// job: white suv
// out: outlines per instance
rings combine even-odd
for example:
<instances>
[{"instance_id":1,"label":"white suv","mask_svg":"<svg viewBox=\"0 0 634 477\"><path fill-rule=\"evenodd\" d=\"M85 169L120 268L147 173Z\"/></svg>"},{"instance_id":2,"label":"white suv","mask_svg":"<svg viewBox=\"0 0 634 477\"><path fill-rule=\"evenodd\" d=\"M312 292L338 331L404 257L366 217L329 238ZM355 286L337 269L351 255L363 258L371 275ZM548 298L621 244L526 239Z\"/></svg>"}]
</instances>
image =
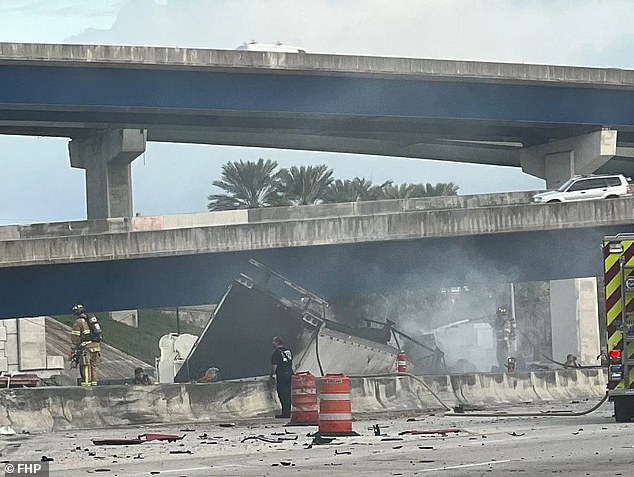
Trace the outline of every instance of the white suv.
<instances>
[{"instance_id":1,"label":"white suv","mask_svg":"<svg viewBox=\"0 0 634 477\"><path fill-rule=\"evenodd\" d=\"M573 177L560 186L558 189L537 194L533 198L533 202L539 203L566 202L599 199L605 199L616 198L630 194L630 186L627 178L620 174L613 175L601 175L581 176Z\"/></svg>"}]
</instances>

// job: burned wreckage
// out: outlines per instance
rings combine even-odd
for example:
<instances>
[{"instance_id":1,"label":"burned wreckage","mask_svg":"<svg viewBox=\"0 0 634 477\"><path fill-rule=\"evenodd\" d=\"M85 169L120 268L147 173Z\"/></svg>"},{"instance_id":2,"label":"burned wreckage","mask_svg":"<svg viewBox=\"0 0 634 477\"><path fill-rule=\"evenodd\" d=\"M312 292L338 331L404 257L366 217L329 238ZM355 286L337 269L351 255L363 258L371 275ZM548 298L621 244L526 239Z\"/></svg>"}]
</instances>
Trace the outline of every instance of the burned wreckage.
<instances>
[{"instance_id":1,"label":"burned wreckage","mask_svg":"<svg viewBox=\"0 0 634 477\"><path fill-rule=\"evenodd\" d=\"M329 373L343 373L352 375L395 373L399 351L414 346L418 348L414 362L410 362L408 371L415 373L432 372L441 373L445 369L443 353L438 348L418 341L397 330L392 322L365 321L364 326L355 328L342 325L333 318L328 302L254 260L248 260L253 269L247 274L243 273L231 283L204 330L197 340L175 376L174 382L188 382L195 379L211 366L219 368L223 379L237 379L262 376L268 373L272 336L283 335L286 345L294 351L294 363L296 371L309 371L317 376Z\"/></svg>"}]
</instances>

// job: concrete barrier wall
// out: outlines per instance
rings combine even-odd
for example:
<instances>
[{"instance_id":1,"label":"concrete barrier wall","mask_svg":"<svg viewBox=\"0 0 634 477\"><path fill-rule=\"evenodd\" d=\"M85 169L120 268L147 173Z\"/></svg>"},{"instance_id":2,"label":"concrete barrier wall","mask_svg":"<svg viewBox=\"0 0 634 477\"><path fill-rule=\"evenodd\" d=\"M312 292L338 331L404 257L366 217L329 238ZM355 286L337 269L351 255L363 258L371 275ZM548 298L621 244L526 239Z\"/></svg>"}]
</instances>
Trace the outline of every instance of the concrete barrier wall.
<instances>
[{"instance_id":1,"label":"concrete barrier wall","mask_svg":"<svg viewBox=\"0 0 634 477\"><path fill-rule=\"evenodd\" d=\"M106 233L98 235L78 235L14 241L0 240L0 267L8 267L47 264L121 260L170 256L299 247L305 247L433 238L445 238L449 240L464 236L561 230L604 226L631 225L634 214L634 199L629 197L605 201L587 201L544 206L526 205L452 209L411 211L398 214L383 214L363 216L337 217L308 220L271 222L139 231L132 233Z\"/></svg>"},{"instance_id":2,"label":"concrete barrier wall","mask_svg":"<svg viewBox=\"0 0 634 477\"><path fill-rule=\"evenodd\" d=\"M163 423L172 424L199 421L246 419L272 414L277 408L275 392L265 381L255 382L227 382L204 385L176 384L149 386L98 386L93 388L71 387L54 387L7 389L0 391L0 426L10 426L19 432L24 429L34 432L78 428L94 428Z\"/></svg>"},{"instance_id":3,"label":"concrete barrier wall","mask_svg":"<svg viewBox=\"0 0 634 477\"><path fill-rule=\"evenodd\" d=\"M275 392L264 379L249 381L202 384L173 384L150 386L99 386L92 388L70 387L49 387L0 390L0 426L10 426L18 432L24 429L33 432L79 428L96 428L151 424L181 424L189 422L221 421L271 416L280 409ZM606 376L603 369L595 370L566 370L536 373L500 374L476 374L445 376L425 376L424 381L449 407L457 404L488 405L557 401L601 397L605 391ZM351 378L351 395L353 412L358 414L375 412L437 410L443 409L425 386L408 376L371 378Z\"/></svg>"},{"instance_id":4,"label":"concrete barrier wall","mask_svg":"<svg viewBox=\"0 0 634 477\"><path fill-rule=\"evenodd\" d=\"M385 411L402 411L420 409L440 409L440 405L430 392L419 382L406 376L401 377L359 378L351 379L351 394L353 413L371 413ZM451 406L456 405L456 399L451 384L450 376L426 376L423 381L438 395L441 400Z\"/></svg>"},{"instance_id":5,"label":"concrete barrier wall","mask_svg":"<svg viewBox=\"0 0 634 477\"><path fill-rule=\"evenodd\" d=\"M199 227L207 227L253 223L297 221L321 218L382 215L414 211L489 207L494 206L528 204L535 192L513 192L508 193L469 195L343 203L325 204L309 206L278 207L183 214L156 216L140 216L136 217L21 225L0 226L0 241L9 241L13 240L121 233Z\"/></svg>"}]
</instances>

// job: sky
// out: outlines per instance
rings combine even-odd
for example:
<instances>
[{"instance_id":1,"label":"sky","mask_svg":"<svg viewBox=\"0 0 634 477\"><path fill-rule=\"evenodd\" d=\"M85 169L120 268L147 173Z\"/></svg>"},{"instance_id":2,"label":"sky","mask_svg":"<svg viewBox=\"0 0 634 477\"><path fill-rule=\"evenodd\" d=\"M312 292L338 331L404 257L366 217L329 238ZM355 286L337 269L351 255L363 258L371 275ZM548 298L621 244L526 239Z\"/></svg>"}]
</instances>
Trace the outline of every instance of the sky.
<instances>
[{"instance_id":1,"label":"sky","mask_svg":"<svg viewBox=\"0 0 634 477\"><path fill-rule=\"evenodd\" d=\"M634 31L630 28L634 5L631 1L557 0L267 0L0 0L0 42L64 43L167 46L232 49L249 40L267 43L278 41L303 48L310 53L349 54L629 68L634 68L634 59L629 53L634 45ZM227 161L273 159L283 166L326 163L338 178L366 177L376 182L455 182L463 194L543 189L545 182L512 168L412 159L234 147L149 143L146 153L133 162L133 188L134 212L146 215L198 212L206 210L207 195L215 192L211 182L220 178L221 165ZM0 136L0 224L47 222L86 219L84 171L69 167L67 139Z\"/></svg>"}]
</instances>

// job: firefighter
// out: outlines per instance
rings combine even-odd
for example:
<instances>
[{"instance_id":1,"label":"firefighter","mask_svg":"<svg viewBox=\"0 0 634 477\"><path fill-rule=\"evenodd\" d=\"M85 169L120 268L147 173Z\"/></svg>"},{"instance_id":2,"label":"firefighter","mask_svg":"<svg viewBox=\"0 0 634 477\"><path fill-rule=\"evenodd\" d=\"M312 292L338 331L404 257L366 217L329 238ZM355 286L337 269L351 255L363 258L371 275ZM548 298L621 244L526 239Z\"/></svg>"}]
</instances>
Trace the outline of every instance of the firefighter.
<instances>
[{"instance_id":1,"label":"firefighter","mask_svg":"<svg viewBox=\"0 0 634 477\"><path fill-rule=\"evenodd\" d=\"M153 384L152 379L145 373L144 372L143 368L139 367L138 367L134 369L134 377L132 383L134 385L149 385Z\"/></svg>"},{"instance_id":2,"label":"firefighter","mask_svg":"<svg viewBox=\"0 0 634 477\"><path fill-rule=\"evenodd\" d=\"M77 363L80 369L81 383L82 386L93 386L97 385L97 380L96 371L100 356L101 328L96 317L92 314L89 318L85 312L84 306L80 304L73 305L73 312L75 319L71 331L71 359Z\"/></svg>"},{"instance_id":3,"label":"firefighter","mask_svg":"<svg viewBox=\"0 0 634 477\"><path fill-rule=\"evenodd\" d=\"M291 383L293 371L292 353L290 349L285 348L282 337L276 336L273 340L272 344L275 349L271 359L271 366L270 378L271 382L276 384L277 392L282 408L281 414L277 414L275 418L289 418L291 411Z\"/></svg>"},{"instance_id":4,"label":"firefighter","mask_svg":"<svg viewBox=\"0 0 634 477\"><path fill-rule=\"evenodd\" d=\"M506 307L499 307L496 311L495 327L496 337L496 350L497 360L500 368L503 369L507 366L508 362L507 361L510 354L510 346L509 339L512 329L508 314L508 311Z\"/></svg>"},{"instance_id":5,"label":"firefighter","mask_svg":"<svg viewBox=\"0 0 634 477\"><path fill-rule=\"evenodd\" d=\"M566 358L566 362L564 363L564 367L568 368L569 367L579 367L581 366L577 360L578 358L572 354L568 354Z\"/></svg>"},{"instance_id":6,"label":"firefighter","mask_svg":"<svg viewBox=\"0 0 634 477\"><path fill-rule=\"evenodd\" d=\"M219 369L215 367L211 367L206 370L206 371L199 379L194 382L199 383L208 383L215 382L219 380Z\"/></svg>"}]
</instances>

